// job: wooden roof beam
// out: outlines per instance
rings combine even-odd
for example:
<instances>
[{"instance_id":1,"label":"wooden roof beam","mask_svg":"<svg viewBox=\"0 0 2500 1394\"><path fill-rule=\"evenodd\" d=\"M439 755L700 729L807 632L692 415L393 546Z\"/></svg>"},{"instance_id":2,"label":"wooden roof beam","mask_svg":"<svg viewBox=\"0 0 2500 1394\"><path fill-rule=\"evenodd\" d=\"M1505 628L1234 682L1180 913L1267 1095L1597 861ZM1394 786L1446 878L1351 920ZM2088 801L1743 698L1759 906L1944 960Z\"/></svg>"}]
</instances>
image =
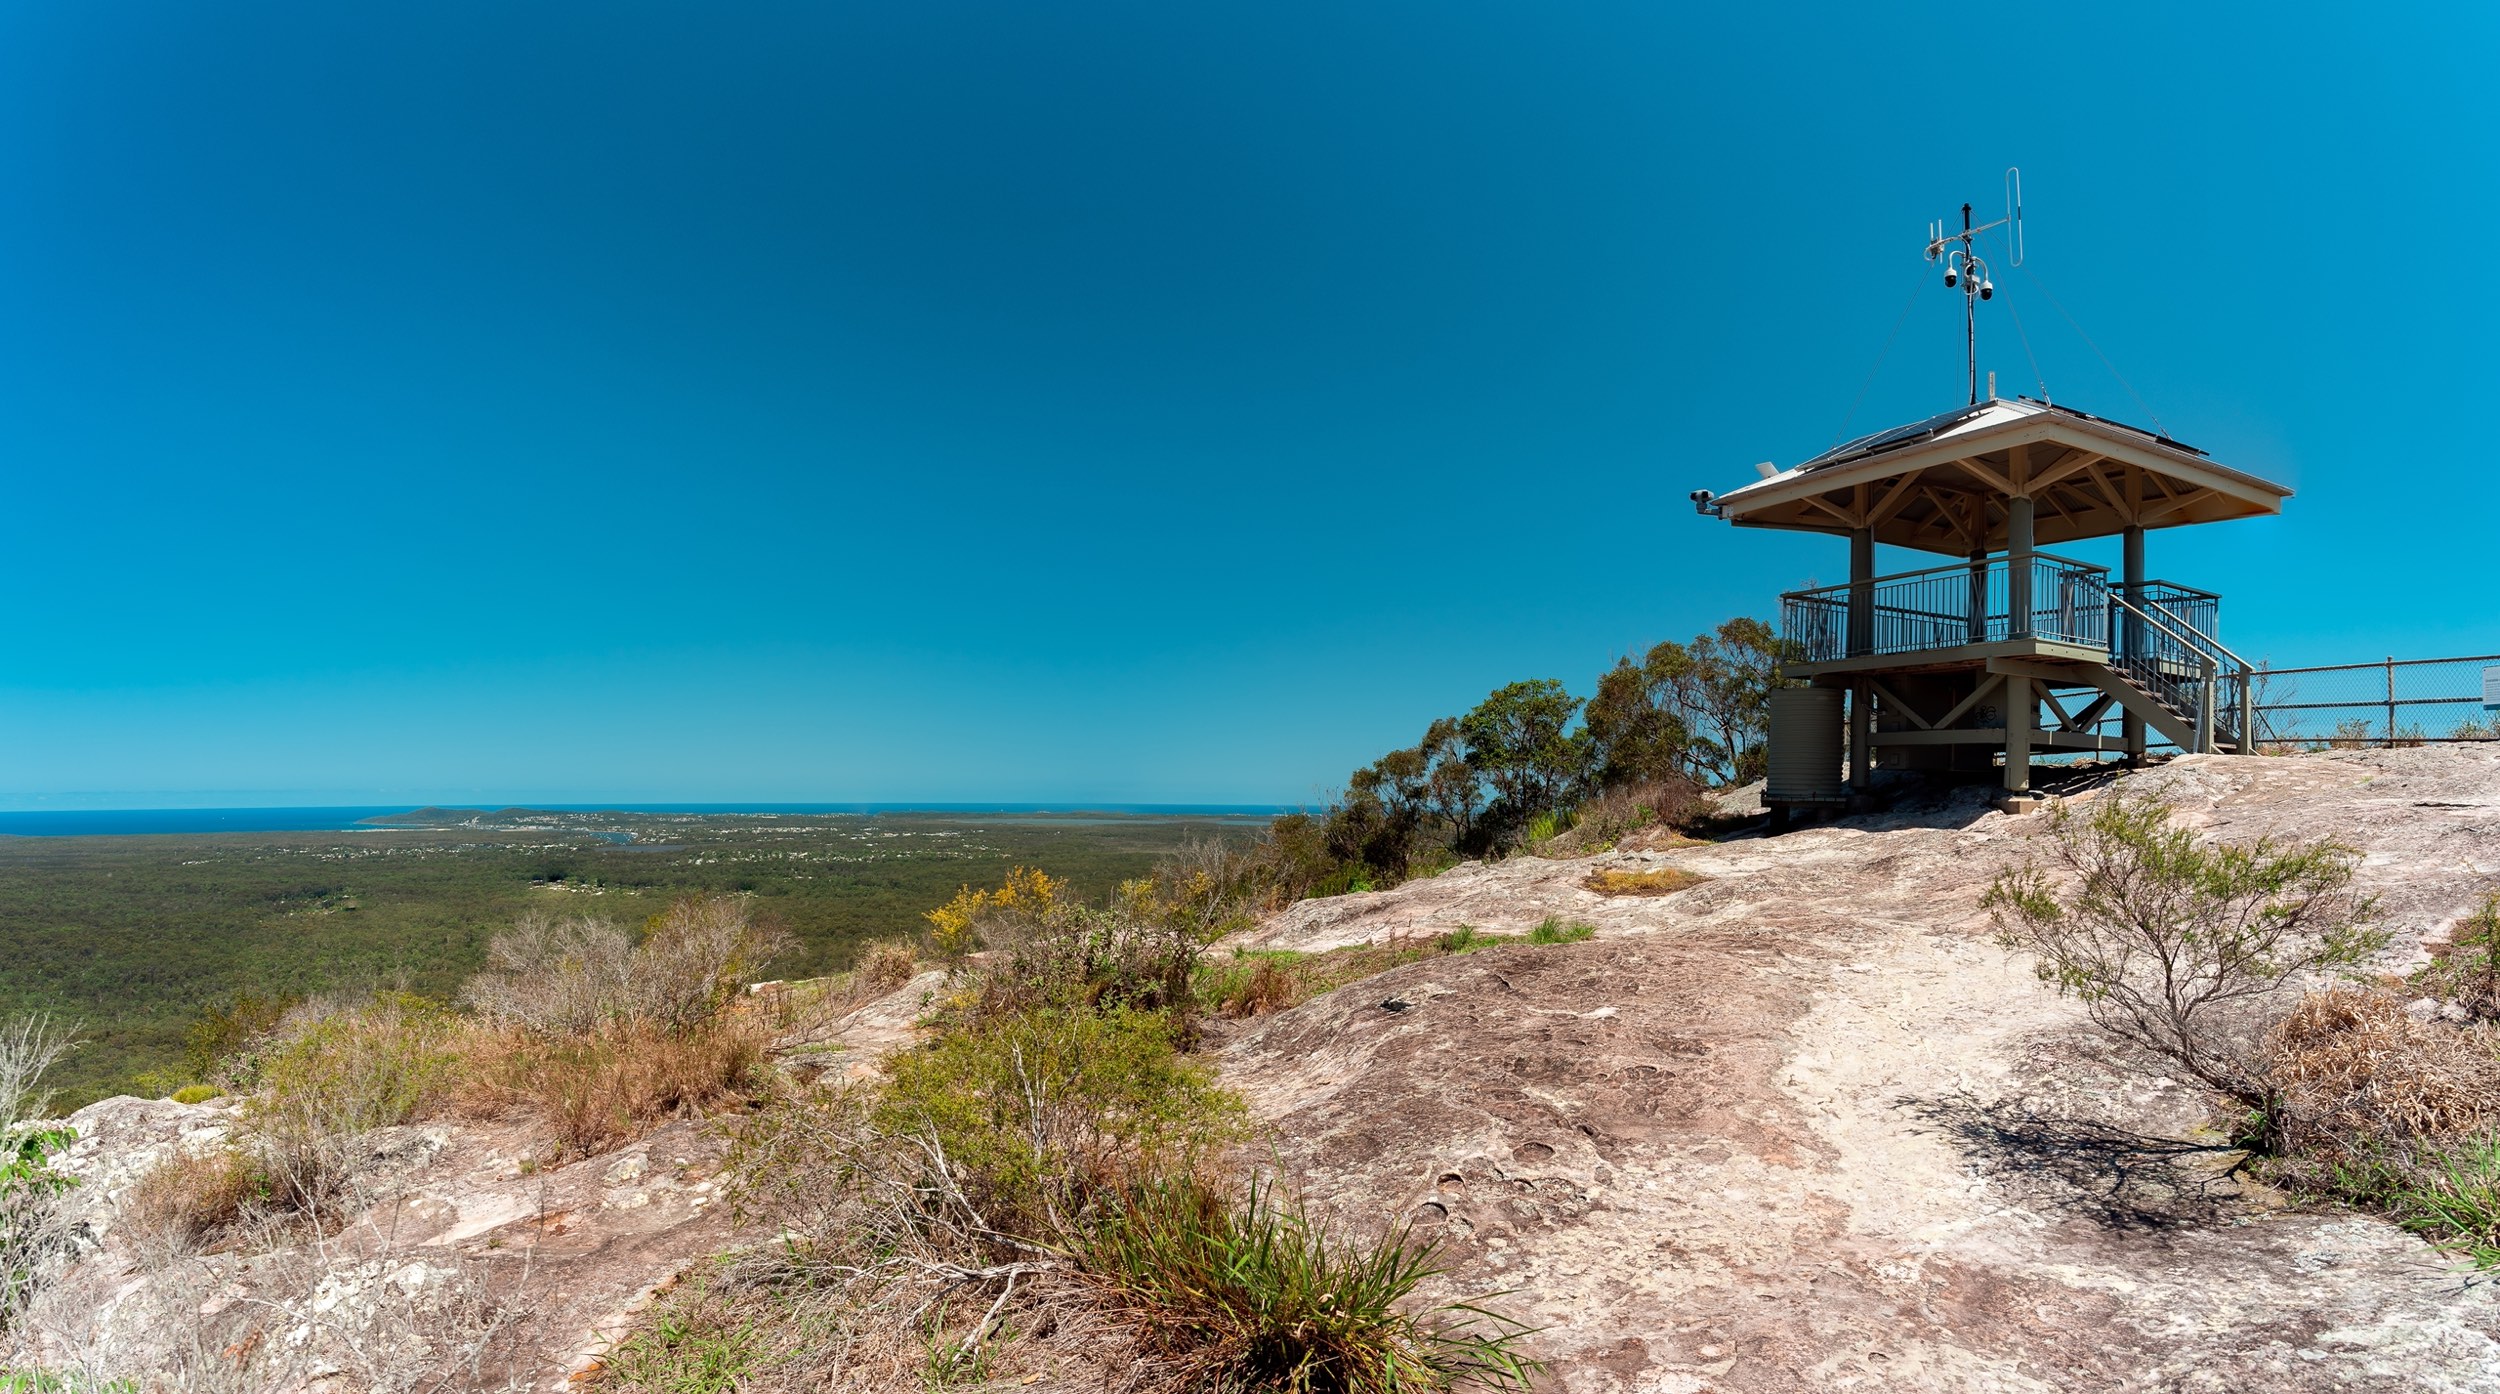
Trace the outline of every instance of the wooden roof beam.
<instances>
[{"instance_id":1,"label":"wooden roof beam","mask_svg":"<svg viewBox=\"0 0 2500 1394\"><path fill-rule=\"evenodd\" d=\"M1801 501L1823 511L1847 526L1853 529L1863 526L1858 515L1832 504L1819 495L1805 495Z\"/></svg>"},{"instance_id":2,"label":"wooden roof beam","mask_svg":"<svg viewBox=\"0 0 2500 1394\"><path fill-rule=\"evenodd\" d=\"M1990 469L1974 458L1963 458L1950 462L1970 473L1975 478L1997 491L2010 497L2017 491L2009 478Z\"/></svg>"},{"instance_id":3,"label":"wooden roof beam","mask_svg":"<svg viewBox=\"0 0 2500 1394\"><path fill-rule=\"evenodd\" d=\"M1893 516L1914 497L1913 490L1924 471L1920 469L1905 474L1867 515L1867 527L1879 527Z\"/></svg>"},{"instance_id":4,"label":"wooden roof beam","mask_svg":"<svg viewBox=\"0 0 2500 1394\"><path fill-rule=\"evenodd\" d=\"M2109 503L2112 513L2124 523L2131 523L2135 513L2121 499L2119 491L2112 486L2100 463L2096 462L2086 469L2085 474L2097 490Z\"/></svg>"},{"instance_id":5,"label":"wooden roof beam","mask_svg":"<svg viewBox=\"0 0 2500 1394\"><path fill-rule=\"evenodd\" d=\"M2138 516L2139 525L2147 527L2156 526L2174 516L2208 500L2212 496L2210 491L2199 491L2183 496L2175 497L2161 506L2142 510Z\"/></svg>"},{"instance_id":6,"label":"wooden roof beam","mask_svg":"<svg viewBox=\"0 0 2500 1394\"><path fill-rule=\"evenodd\" d=\"M2105 456L2093 452L2072 451L2064 460L2031 478L2028 485L2036 497L2044 489L2062 482L2076 474L2087 470L2104 460Z\"/></svg>"}]
</instances>

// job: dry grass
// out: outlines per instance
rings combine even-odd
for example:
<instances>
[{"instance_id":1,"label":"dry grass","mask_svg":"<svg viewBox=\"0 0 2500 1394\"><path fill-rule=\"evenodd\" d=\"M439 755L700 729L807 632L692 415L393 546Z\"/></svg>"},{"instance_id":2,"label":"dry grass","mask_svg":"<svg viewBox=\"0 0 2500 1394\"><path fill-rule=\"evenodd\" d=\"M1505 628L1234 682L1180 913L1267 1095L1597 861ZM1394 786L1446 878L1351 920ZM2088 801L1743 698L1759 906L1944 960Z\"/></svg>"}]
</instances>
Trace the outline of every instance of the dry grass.
<instances>
[{"instance_id":1,"label":"dry grass","mask_svg":"<svg viewBox=\"0 0 2500 1394\"><path fill-rule=\"evenodd\" d=\"M757 924L742 897L715 896L682 898L656 919L638 942L622 927L597 918L530 915L489 942L488 967L463 987L463 1001L492 1023L550 1035L585 1035L621 1018L681 1031L713 1016L742 991L746 980L791 943L779 930Z\"/></svg>"},{"instance_id":2,"label":"dry grass","mask_svg":"<svg viewBox=\"0 0 2500 1394\"><path fill-rule=\"evenodd\" d=\"M1235 1016L1259 1016L1286 1009L1307 997L1309 990L1307 975L1297 975L1275 959L1260 959L1247 979L1218 1006L1225 1014Z\"/></svg>"},{"instance_id":3,"label":"dry grass","mask_svg":"<svg viewBox=\"0 0 2500 1394\"><path fill-rule=\"evenodd\" d=\"M2373 1209L2485 1268L2500 1268L2500 1028L2414 1020L2397 994L2384 988L2342 986L2310 994L2271 1030L2266 1041L2269 1063L2281 1091L2276 1132L2284 1147L2266 1168L2284 1181Z\"/></svg>"},{"instance_id":4,"label":"dry grass","mask_svg":"<svg viewBox=\"0 0 2500 1394\"><path fill-rule=\"evenodd\" d=\"M594 1155L631 1142L671 1118L702 1115L740 1101L755 1087L771 1039L768 1027L748 1013L731 1012L680 1032L629 1019L578 1035L544 1036L520 1030L480 1027L464 1034L459 1043L463 1080L455 1107L474 1116L523 1111L546 1129L560 1158Z\"/></svg>"},{"instance_id":5,"label":"dry grass","mask_svg":"<svg viewBox=\"0 0 2500 1394\"><path fill-rule=\"evenodd\" d=\"M2312 1156L2373 1156L2402 1151L2418 1140L2459 1137L2500 1127L2500 1039L2488 1029L2465 1029L2412 1019L2398 995L2381 988L2347 985L2308 994L2270 1032L2265 1043L2270 1069L2284 1096L2289 1150Z\"/></svg>"},{"instance_id":6,"label":"dry grass","mask_svg":"<svg viewBox=\"0 0 2500 1394\"><path fill-rule=\"evenodd\" d=\"M903 940L882 940L869 944L861 954L853 971L853 987L862 998L880 995L900 987L910 980L917 971L916 956L910 943Z\"/></svg>"},{"instance_id":7,"label":"dry grass","mask_svg":"<svg viewBox=\"0 0 2500 1394\"><path fill-rule=\"evenodd\" d=\"M1703 882L1708 877L1678 868L1667 867L1643 871L1603 869L1592 872L1582 883L1587 889L1609 896L1664 896Z\"/></svg>"},{"instance_id":8,"label":"dry grass","mask_svg":"<svg viewBox=\"0 0 2500 1394\"><path fill-rule=\"evenodd\" d=\"M1708 805L1697 786L1685 780L1658 780L1611 787L1593 795L1574 810L1572 826L1542 839L1532 838L1534 854L1552 857L1579 857L1617 845L1627 837L1638 836L1645 840L1682 836L1679 830L1695 825L1707 815Z\"/></svg>"},{"instance_id":9,"label":"dry grass","mask_svg":"<svg viewBox=\"0 0 2500 1394\"><path fill-rule=\"evenodd\" d=\"M1221 1018L1249 1018L1287 1009L1336 988L1408 963L1495 942L1494 938L1467 930L1439 937L1399 937L1374 945L1361 945L1310 954L1282 951L1251 952L1231 960L1211 963L1201 971L1198 993L1203 1004Z\"/></svg>"},{"instance_id":10,"label":"dry grass","mask_svg":"<svg viewBox=\"0 0 2500 1394\"><path fill-rule=\"evenodd\" d=\"M142 1176L122 1202L119 1221L145 1261L157 1265L205 1252L237 1228L246 1218L261 1189L248 1158L232 1148L219 1146L206 1149L175 1149Z\"/></svg>"},{"instance_id":11,"label":"dry grass","mask_svg":"<svg viewBox=\"0 0 2500 1394\"><path fill-rule=\"evenodd\" d=\"M1546 946L1581 942L1595 935L1593 926L1551 917L1524 935L1493 934L1463 925L1437 935L1392 937L1384 941L1312 953L1283 950L1242 950L1229 959L1213 959L1201 965L1195 988L1201 1006L1218 1016L1234 1019L1262 1016L1294 1007L1317 996L1404 965L1433 958L1505 946Z\"/></svg>"}]
</instances>

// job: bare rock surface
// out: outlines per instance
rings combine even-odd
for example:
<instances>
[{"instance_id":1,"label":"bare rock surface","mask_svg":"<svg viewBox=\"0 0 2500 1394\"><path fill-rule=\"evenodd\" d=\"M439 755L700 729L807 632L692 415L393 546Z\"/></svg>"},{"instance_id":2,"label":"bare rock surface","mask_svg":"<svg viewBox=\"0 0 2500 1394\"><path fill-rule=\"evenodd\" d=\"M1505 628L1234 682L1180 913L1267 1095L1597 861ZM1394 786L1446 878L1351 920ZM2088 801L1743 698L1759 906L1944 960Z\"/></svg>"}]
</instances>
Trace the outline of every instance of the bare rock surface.
<instances>
[{"instance_id":1,"label":"bare rock surface","mask_svg":"<svg viewBox=\"0 0 2500 1394\"><path fill-rule=\"evenodd\" d=\"M58 1166L79 1183L67 1193L74 1260L29 1318L40 1351L61 1368L156 1369L274 1389L563 1387L690 1265L726 1246L731 1230L717 1203L720 1141L698 1121L672 1122L623 1150L548 1168L533 1163L546 1144L518 1126L424 1124L360 1135L336 1219L316 1232L298 1227L222 1252L168 1252L133 1221L133 1186L171 1150L216 1147L236 1122L233 1107L115 1098L82 1109L68 1120L79 1138Z\"/></svg>"},{"instance_id":2,"label":"bare rock surface","mask_svg":"<svg viewBox=\"0 0 2500 1394\"><path fill-rule=\"evenodd\" d=\"M2200 1095L2119 1060L2079 1013L1991 940L1976 901L1991 876L2034 850L2046 817L2000 815L1973 789L1790 834L1654 852L1468 867L1394 890L1294 906L1245 941L1305 950L1455 929L1519 930L1555 913L1597 926L1597 938L1576 945L1512 946L1412 963L1266 1019L1222 1047L1223 1074L1273 1129L1278 1158L1320 1202L1358 1225L1391 1215L1446 1239L1457 1291L1489 1293L1534 1325L1559 1387L1570 1391L2500 1389L2500 1295L2419 1240L2369 1216L2300 1208L2233 1177ZM2472 907L2500 866L2500 753L2469 746L2263 759L2189 757L2136 777L2220 837L2335 837L2360 849L2401 969ZM1606 899L1581 886L1592 867L1663 865L1711 878L1670 897Z\"/></svg>"}]
</instances>

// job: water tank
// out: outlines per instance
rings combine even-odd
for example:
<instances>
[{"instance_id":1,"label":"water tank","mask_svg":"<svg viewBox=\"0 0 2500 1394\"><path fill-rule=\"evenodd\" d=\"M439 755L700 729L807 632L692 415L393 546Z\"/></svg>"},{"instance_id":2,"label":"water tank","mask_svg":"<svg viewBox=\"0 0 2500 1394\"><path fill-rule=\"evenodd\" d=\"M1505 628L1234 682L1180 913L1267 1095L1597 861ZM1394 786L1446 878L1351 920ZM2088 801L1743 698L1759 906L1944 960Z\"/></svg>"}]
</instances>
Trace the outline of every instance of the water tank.
<instances>
[{"instance_id":1,"label":"water tank","mask_svg":"<svg viewBox=\"0 0 2500 1394\"><path fill-rule=\"evenodd\" d=\"M1846 797L1843 775L1843 690L1837 687L1775 688L1769 695L1768 775L1764 795L1766 804L1844 804Z\"/></svg>"}]
</instances>

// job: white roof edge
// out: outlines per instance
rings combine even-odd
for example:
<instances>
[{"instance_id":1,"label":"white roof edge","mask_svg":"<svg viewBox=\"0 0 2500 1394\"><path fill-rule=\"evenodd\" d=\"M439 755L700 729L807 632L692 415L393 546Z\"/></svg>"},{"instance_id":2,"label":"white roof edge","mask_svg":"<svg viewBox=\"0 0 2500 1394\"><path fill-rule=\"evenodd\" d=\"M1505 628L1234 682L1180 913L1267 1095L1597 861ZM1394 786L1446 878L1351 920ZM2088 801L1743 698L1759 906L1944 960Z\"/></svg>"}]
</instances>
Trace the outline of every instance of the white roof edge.
<instances>
[{"instance_id":1,"label":"white roof edge","mask_svg":"<svg viewBox=\"0 0 2500 1394\"><path fill-rule=\"evenodd\" d=\"M2293 496L2291 488L2221 463L2201 453L2179 447L2143 430L2022 399L1991 399L1972 417L1921 441L1816 468L1812 468L1844 447L1837 447L1774 474L1748 482L1714 499L1719 506L1775 492L1811 474L1828 472L1838 477L1856 472L1855 467L1911 461L1975 435L2009 433L2037 417L2110 442L2163 457L2189 469L2210 473L2284 497Z\"/></svg>"}]
</instances>

